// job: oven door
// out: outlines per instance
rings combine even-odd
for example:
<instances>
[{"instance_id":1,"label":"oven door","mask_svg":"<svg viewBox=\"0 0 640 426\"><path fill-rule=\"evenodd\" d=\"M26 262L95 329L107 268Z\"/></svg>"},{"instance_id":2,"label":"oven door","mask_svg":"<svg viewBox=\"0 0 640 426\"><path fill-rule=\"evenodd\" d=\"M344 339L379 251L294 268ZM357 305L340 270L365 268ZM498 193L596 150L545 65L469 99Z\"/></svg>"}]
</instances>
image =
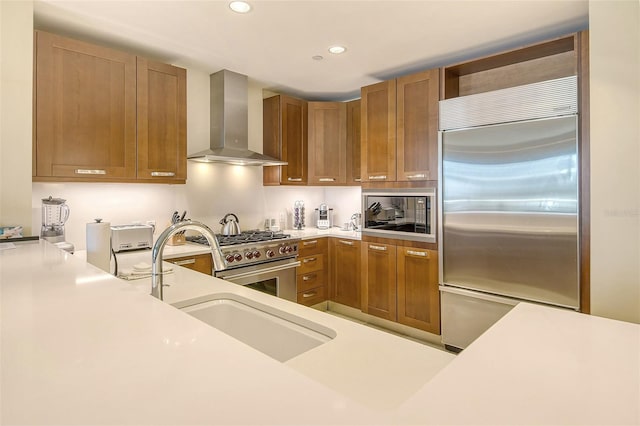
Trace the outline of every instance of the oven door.
<instances>
[{"instance_id":1,"label":"oven door","mask_svg":"<svg viewBox=\"0 0 640 426\"><path fill-rule=\"evenodd\" d=\"M300 266L300 262L293 258L255 265L251 265L229 270L222 271L214 273L216 277L263 292L285 299L296 302L297 301L296 280L296 267Z\"/></svg>"}]
</instances>

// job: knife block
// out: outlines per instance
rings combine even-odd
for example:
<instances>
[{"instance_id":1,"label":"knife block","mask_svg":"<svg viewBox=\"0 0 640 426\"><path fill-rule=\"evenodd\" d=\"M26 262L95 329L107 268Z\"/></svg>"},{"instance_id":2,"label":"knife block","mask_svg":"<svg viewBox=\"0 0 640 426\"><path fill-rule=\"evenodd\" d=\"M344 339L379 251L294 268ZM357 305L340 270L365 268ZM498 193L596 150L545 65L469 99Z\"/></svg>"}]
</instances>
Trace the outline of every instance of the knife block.
<instances>
[{"instance_id":1,"label":"knife block","mask_svg":"<svg viewBox=\"0 0 640 426\"><path fill-rule=\"evenodd\" d=\"M176 234L169 238L167 242L168 245L174 246L181 245L185 244L186 240L185 234Z\"/></svg>"}]
</instances>

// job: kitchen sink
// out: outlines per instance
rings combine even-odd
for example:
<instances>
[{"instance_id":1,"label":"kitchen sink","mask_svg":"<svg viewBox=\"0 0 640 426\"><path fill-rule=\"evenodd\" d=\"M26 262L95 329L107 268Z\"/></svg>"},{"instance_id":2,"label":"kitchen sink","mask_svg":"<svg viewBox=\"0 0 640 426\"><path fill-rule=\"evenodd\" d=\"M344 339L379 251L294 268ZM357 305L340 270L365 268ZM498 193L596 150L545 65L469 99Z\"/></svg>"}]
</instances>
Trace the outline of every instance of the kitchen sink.
<instances>
[{"instance_id":1,"label":"kitchen sink","mask_svg":"<svg viewBox=\"0 0 640 426\"><path fill-rule=\"evenodd\" d=\"M335 331L316 323L258 302L233 294L224 293L215 295L206 301L181 308L181 310L215 328L279 361L284 362L296 356L325 343L336 337Z\"/></svg>"}]
</instances>

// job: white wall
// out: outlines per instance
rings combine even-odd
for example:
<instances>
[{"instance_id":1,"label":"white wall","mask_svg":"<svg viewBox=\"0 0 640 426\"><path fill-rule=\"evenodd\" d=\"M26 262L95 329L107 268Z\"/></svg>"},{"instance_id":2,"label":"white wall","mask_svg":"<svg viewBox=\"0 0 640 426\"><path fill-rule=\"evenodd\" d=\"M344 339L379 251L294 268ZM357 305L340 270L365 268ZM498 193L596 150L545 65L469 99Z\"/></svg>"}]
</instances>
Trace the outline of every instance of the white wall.
<instances>
[{"instance_id":1,"label":"white wall","mask_svg":"<svg viewBox=\"0 0 640 426\"><path fill-rule=\"evenodd\" d=\"M640 1L589 1L590 46L591 178L591 314L622 320L640 323Z\"/></svg>"},{"instance_id":2,"label":"white wall","mask_svg":"<svg viewBox=\"0 0 640 426\"><path fill-rule=\"evenodd\" d=\"M15 1L1 0L0 5L0 216L0 226L23 225L25 235L31 235L31 207L32 131L32 84L33 42L33 3L29 1Z\"/></svg>"}]
</instances>

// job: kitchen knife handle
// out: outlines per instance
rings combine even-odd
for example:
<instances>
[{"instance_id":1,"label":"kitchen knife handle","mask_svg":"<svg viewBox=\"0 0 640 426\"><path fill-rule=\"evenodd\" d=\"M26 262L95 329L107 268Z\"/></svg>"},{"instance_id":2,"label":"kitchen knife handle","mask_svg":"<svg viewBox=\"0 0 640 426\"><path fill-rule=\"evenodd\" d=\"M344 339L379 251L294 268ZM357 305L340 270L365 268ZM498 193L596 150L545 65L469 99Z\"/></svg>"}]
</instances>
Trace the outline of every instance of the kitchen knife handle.
<instances>
[{"instance_id":1,"label":"kitchen knife handle","mask_svg":"<svg viewBox=\"0 0 640 426\"><path fill-rule=\"evenodd\" d=\"M154 171L150 173L152 177L174 177L176 173L172 172L166 172L158 171Z\"/></svg>"},{"instance_id":2,"label":"kitchen knife handle","mask_svg":"<svg viewBox=\"0 0 640 426\"><path fill-rule=\"evenodd\" d=\"M106 175L106 171L102 169L76 169L75 172L77 174L96 175Z\"/></svg>"}]
</instances>

